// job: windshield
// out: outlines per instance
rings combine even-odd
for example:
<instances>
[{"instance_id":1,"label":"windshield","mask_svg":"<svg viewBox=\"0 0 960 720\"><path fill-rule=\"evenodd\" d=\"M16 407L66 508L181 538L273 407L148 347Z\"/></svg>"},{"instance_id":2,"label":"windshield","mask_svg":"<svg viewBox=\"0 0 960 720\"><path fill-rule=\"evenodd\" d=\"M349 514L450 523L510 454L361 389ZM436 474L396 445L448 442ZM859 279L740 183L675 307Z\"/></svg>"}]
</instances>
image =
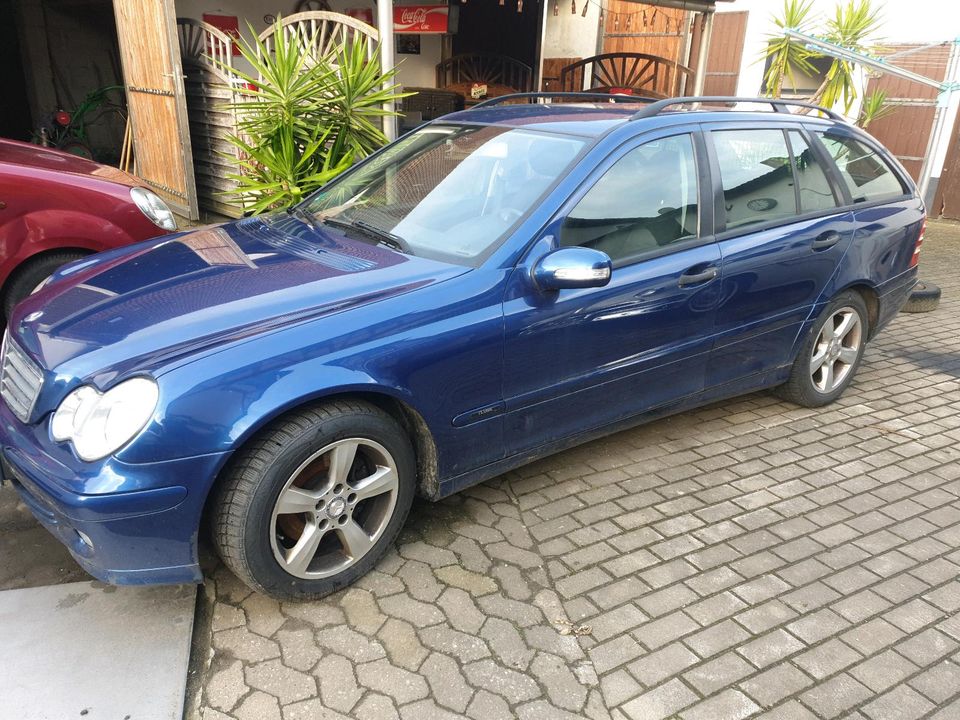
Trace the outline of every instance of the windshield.
<instances>
[{"instance_id":1,"label":"windshield","mask_svg":"<svg viewBox=\"0 0 960 720\"><path fill-rule=\"evenodd\" d=\"M463 264L475 264L519 221L572 162L585 144L582 139L527 130L490 126L476 127L428 126L398 141L374 159L330 183L307 201L305 208L318 220L342 228L352 226L370 236L372 230L393 236L395 245L416 255Z\"/></svg>"}]
</instances>

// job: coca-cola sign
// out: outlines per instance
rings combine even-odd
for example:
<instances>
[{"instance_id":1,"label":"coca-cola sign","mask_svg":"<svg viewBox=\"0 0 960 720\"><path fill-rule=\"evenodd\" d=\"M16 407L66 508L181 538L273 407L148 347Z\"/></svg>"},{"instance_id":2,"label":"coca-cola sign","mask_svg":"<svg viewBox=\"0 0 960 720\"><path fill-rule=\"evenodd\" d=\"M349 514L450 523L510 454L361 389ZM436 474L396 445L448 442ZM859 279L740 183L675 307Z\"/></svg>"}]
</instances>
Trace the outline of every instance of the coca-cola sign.
<instances>
[{"instance_id":1,"label":"coca-cola sign","mask_svg":"<svg viewBox=\"0 0 960 720\"><path fill-rule=\"evenodd\" d=\"M394 6L394 29L395 33L420 34L442 34L448 32L448 15L449 9L447 5L408 5L404 6Z\"/></svg>"}]
</instances>

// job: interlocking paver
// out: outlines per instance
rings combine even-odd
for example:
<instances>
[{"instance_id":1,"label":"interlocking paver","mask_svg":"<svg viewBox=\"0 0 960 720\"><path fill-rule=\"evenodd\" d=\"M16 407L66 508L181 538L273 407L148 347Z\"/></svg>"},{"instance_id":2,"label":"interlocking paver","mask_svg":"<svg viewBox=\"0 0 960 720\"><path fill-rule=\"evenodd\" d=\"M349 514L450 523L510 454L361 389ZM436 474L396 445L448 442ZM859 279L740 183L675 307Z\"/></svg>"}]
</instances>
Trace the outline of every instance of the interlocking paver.
<instances>
[{"instance_id":1,"label":"interlocking paver","mask_svg":"<svg viewBox=\"0 0 960 720\"><path fill-rule=\"evenodd\" d=\"M426 720L430 718L638 720L757 717L774 720L960 717L960 301L960 225L931 223L923 256L923 276L944 287L942 306L935 314L900 316L869 346L855 383L837 404L817 410L797 408L763 392L676 416L550 457L433 505L418 502L395 550L352 587L316 603L282 605L253 594L219 566L212 571L212 656L199 702L205 720L332 718Z\"/></svg>"},{"instance_id":2,"label":"interlocking paver","mask_svg":"<svg viewBox=\"0 0 960 720\"><path fill-rule=\"evenodd\" d=\"M740 687L751 697L763 707L770 707L797 693L801 690L813 684L813 680L806 674L789 663L781 663L741 683Z\"/></svg>"}]
</instances>

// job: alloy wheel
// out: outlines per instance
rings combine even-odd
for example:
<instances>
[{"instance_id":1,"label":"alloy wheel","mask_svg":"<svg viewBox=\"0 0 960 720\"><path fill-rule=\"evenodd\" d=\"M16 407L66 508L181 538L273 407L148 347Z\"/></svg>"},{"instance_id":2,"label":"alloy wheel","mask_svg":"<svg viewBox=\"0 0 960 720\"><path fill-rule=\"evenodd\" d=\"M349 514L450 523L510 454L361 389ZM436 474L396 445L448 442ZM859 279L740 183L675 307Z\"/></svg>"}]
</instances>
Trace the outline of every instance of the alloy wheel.
<instances>
[{"instance_id":1,"label":"alloy wheel","mask_svg":"<svg viewBox=\"0 0 960 720\"><path fill-rule=\"evenodd\" d=\"M822 394L829 394L842 385L851 373L859 357L862 338L862 325L859 314L852 307L843 307L831 314L822 327L812 350L810 365L811 378L815 389Z\"/></svg>"},{"instance_id":2,"label":"alloy wheel","mask_svg":"<svg viewBox=\"0 0 960 720\"><path fill-rule=\"evenodd\" d=\"M355 564L372 548L388 526L396 505L399 483L397 467L392 455L379 443L363 438L348 438L327 445L304 461L286 482L276 501L271 515L270 536L275 559L286 572L299 578L316 579L333 576Z\"/></svg>"}]
</instances>

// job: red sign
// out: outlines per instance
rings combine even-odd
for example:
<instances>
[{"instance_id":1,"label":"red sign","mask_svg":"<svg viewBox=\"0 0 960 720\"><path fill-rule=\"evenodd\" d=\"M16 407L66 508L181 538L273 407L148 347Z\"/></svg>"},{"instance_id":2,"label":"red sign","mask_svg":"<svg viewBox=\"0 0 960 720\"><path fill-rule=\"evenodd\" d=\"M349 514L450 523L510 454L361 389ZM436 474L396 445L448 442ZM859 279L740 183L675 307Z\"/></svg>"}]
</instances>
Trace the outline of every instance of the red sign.
<instances>
[{"instance_id":1,"label":"red sign","mask_svg":"<svg viewBox=\"0 0 960 720\"><path fill-rule=\"evenodd\" d=\"M404 6L394 6L394 32L402 34L443 34L448 32L448 21L449 5L406 5Z\"/></svg>"},{"instance_id":2,"label":"red sign","mask_svg":"<svg viewBox=\"0 0 960 720\"><path fill-rule=\"evenodd\" d=\"M215 27L231 37L234 41L232 45L232 56L239 56L241 53L236 41L240 38L238 17L206 13L203 13L202 17L203 21ZM208 48L208 54L212 54L214 49Z\"/></svg>"},{"instance_id":3,"label":"red sign","mask_svg":"<svg viewBox=\"0 0 960 720\"><path fill-rule=\"evenodd\" d=\"M346 15L359 20L369 25L374 26L374 16L372 8L349 8L344 11Z\"/></svg>"}]
</instances>

